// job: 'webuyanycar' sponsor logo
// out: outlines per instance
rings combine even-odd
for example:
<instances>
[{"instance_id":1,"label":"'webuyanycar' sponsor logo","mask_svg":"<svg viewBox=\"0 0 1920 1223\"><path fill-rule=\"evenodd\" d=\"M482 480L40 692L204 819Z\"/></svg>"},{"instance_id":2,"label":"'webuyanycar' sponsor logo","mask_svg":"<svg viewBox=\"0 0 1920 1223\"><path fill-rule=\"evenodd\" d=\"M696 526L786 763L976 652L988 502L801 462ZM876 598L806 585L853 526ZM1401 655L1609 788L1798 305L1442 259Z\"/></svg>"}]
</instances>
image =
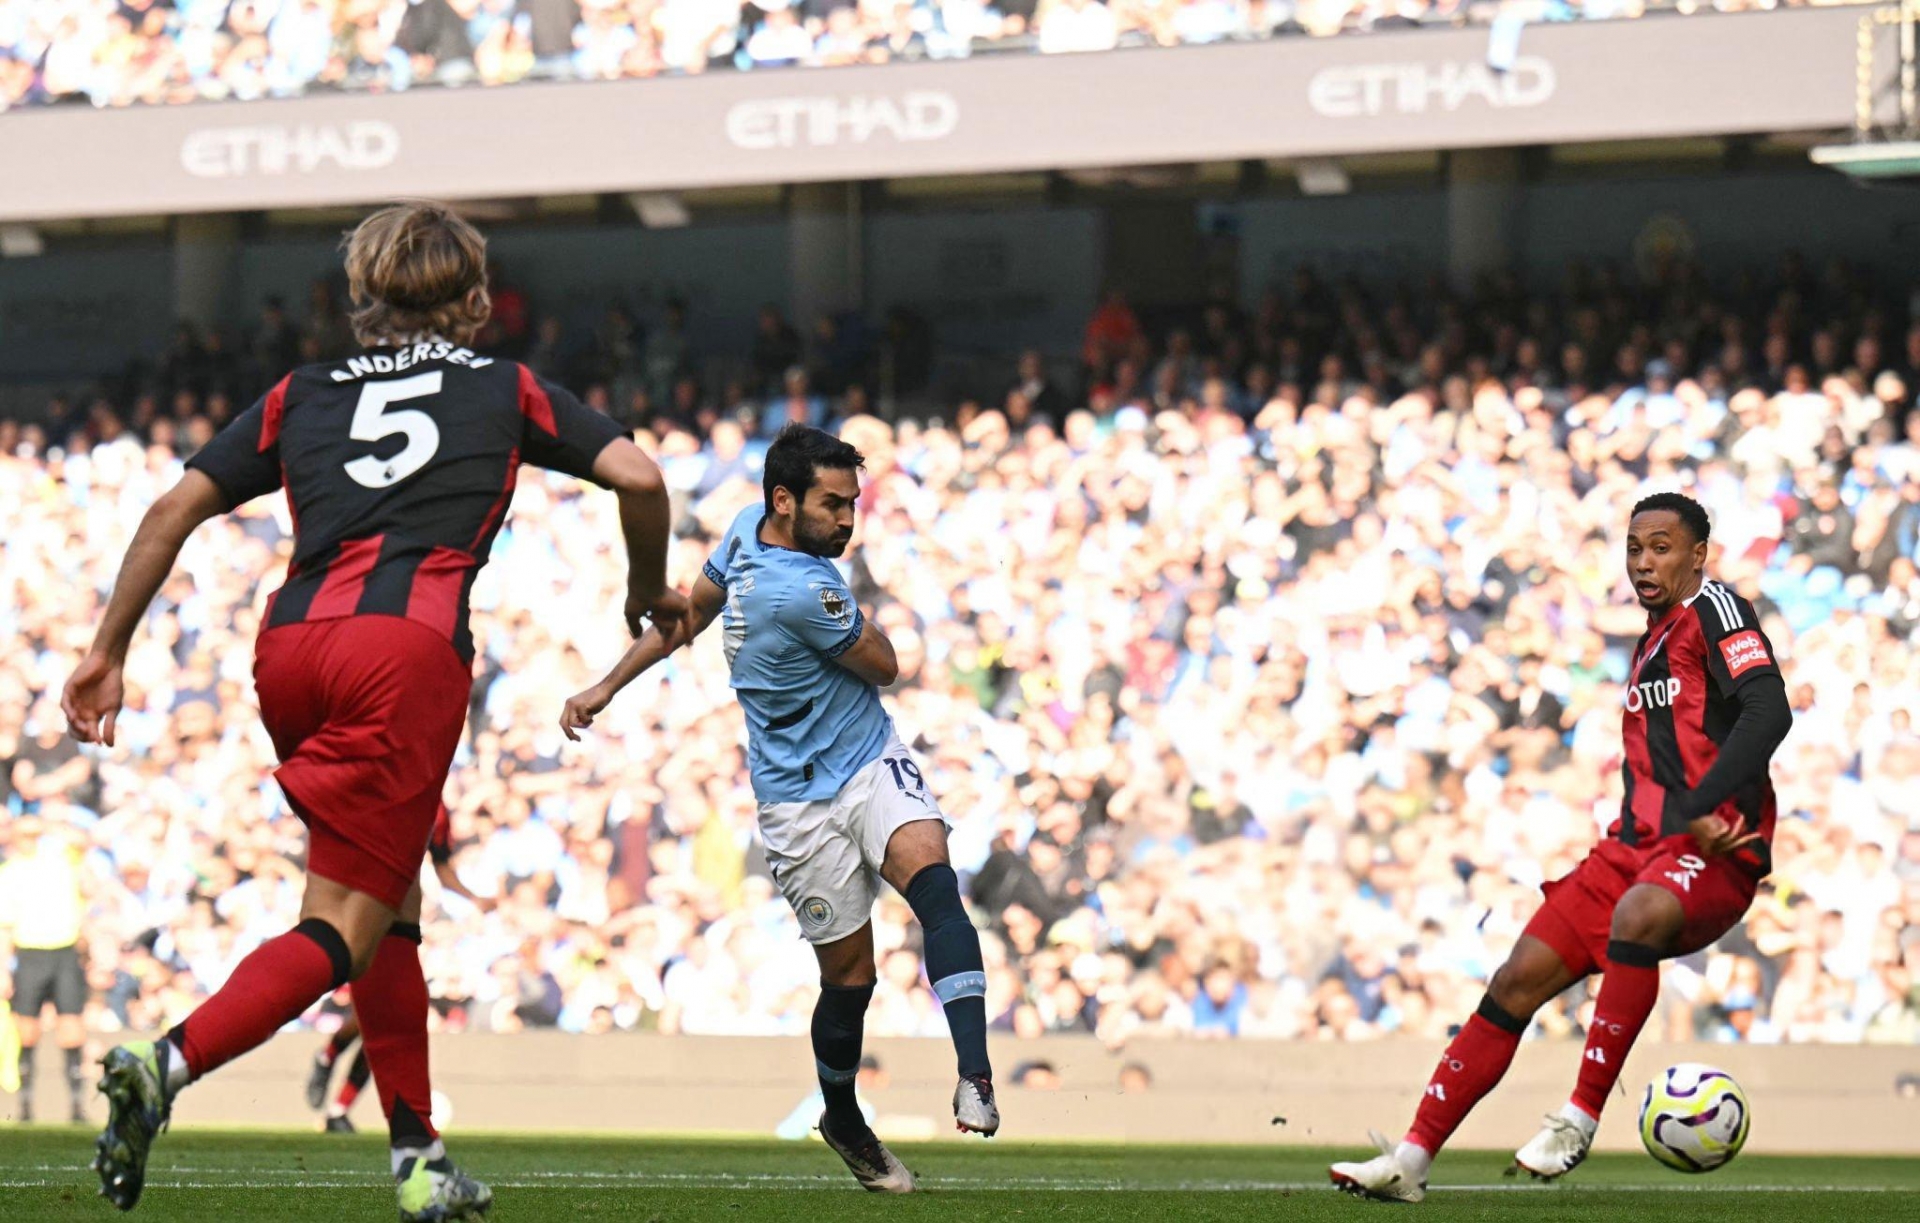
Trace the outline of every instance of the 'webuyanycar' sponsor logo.
<instances>
[{"instance_id":1,"label":"'webuyanycar' sponsor logo","mask_svg":"<svg viewBox=\"0 0 1920 1223\"><path fill-rule=\"evenodd\" d=\"M1480 61L1384 64L1329 68L1314 75L1308 82L1308 101L1314 111L1329 118L1422 114L1430 110L1451 114L1474 104L1499 109L1539 106L1551 99L1558 81L1552 63L1539 56L1520 56L1507 71L1497 71Z\"/></svg>"},{"instance_id":2,"label":"'webuyanycar' sponsor logo","mask_svg":"<svg viewBox=\"0 0 1920 1223\"><path fill-rule=\"evenodd\" d=\"M334 125L257 126L206 128L190 132L181 146L181 163L195 177L222 178L263 175L304 174L330 170L370 170L386 167L396 161L400 146L399 132L391 125L377 120Z\"/></svg>"},{"instance_id":3,"label":"'webuyanycar' sponsor logo","mask_svg":"<svg viewBox=\"0 0 1920 1223\"><path fill-rule=\"evenodd\" d=\"M938 140L952 134L959 122L959 105L951 95L942 92L916 91L897 96L791 97L740 102L728 110L724 125L731 144L749 150L865 144L878 138L908 143Z\"/></svg>"}]
</instances>

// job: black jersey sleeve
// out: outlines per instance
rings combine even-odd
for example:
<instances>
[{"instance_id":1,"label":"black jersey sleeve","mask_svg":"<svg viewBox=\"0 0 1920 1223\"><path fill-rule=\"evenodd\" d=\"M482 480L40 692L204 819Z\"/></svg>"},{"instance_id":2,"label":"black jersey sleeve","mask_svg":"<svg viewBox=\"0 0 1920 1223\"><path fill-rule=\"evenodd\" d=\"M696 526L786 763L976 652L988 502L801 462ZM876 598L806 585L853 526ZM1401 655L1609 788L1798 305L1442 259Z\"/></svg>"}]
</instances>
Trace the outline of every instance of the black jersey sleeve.
<instances>
[{"instance_id":1,"label":"black jersey sleeve","mask_svg":"<svg viewBox=\"0 0 1920 1223\"><path fill-rule=\"evenodd\" d=\"M226 497L230 510L248 501L278 490L283 482L278 443L278 426L284 407L287 384L285 380L224 428L185 464L211 478Z\"/></svg>"},{"instance_id":2,"label":"black jersey sleeve","mask_svg":"<svg viewBox=\"0 0 1920 1223\"><path fill-rule=\"evenodd\" d=\"M1707 672L1714 687L1722 696L1733 697L1747 684L1763 676L1782 677L1773 646L1758 623L1758 617L1752 605L1718 583L1705 583L1694 607L1706 642L1705 661Z\"/></svg>"},{"instance_id":3,"label":"black jersey sleeve","mask_svg":"<svg viewBox=\"0 0 1920 1223\"><path fill-rule=\"evenodd\" d=\"M520 405L524 420L522 455L525 462L597 483L592 471L595 460L610 443L628 435L628 431L606 416L585 406L573 394L520 366Z\"/></svg>"},{"instance_id":4,"label":"black jersey sleeve","mask_svg":"<svg viewBox=\"0 0 1920 1223\"><path fill-rule=\"evenodd\" d=\"M1668 809L1663 815L1663 830L1669 834L1684 831L1686 823L1712 811L1744 789L1766 779L1772 756L1791 729L1792 713L1783 682L1777 671L1757 678L1759 682L1743 682L1735 698L1740 710L1711 767L1690 792L1668 795Z\"/></svg>"}]
</instances>

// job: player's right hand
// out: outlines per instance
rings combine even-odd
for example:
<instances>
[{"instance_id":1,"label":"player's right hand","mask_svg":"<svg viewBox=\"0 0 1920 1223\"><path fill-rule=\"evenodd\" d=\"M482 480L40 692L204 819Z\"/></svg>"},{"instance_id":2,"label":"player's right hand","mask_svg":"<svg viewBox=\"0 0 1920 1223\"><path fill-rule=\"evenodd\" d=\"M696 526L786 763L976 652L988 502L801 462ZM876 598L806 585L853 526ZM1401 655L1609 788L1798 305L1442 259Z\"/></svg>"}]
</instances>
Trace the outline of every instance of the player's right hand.
<instances>
[{"instance_id":1,"label":"player's right hand","mask_svg":"<svg viewBox=\"0 0 1920 1223\"><path fill-rule=\"evenodd\" d=\"M563 732L570 741L579 741L578 730L590 728L594 718L610 701L613 694L605 689L604 685L596 685L566 700L560 722Z\"/></svg>"},{"instance_id":2,"label":"player's right hand","mask_svg":"<svg viewBox=\"0 0 1920 1223\"><path fill-rule=\"evenodd\" d=\"M692 614L690 603L686 595L677 590L669 588L656 597L641 613L661 635L670 651L677 648L691 637ZM633 611L637 601L630 597L628 605L629 627L635 630L633 634L636 638L640 635L639 622Z\"/></svg>"},{"instance_id":3,"label":"player's right hand","mask_svg":"<svg viewBox=\"0 0 1920 1223\"><path fill-rule=\"evenodd\" d=\"M67 682L60 704L69 724L69 731L78 741L113 746L115 741L115 723L124 698L122 667L101 654L88 653Z\"/></svg>"},{"instance_id":4,"label":"player's right hand","mask_svg":"<svg viewBox=\"0 0 1920 1223\"><path fill-rule=\"evenodd\" d=\"M1691 821L1689 829L1704 856L1710 858L1725 856L1762 839L1760 831L1745 831L1716 814L1710 814Z\"/></svg>"}]
</instances>

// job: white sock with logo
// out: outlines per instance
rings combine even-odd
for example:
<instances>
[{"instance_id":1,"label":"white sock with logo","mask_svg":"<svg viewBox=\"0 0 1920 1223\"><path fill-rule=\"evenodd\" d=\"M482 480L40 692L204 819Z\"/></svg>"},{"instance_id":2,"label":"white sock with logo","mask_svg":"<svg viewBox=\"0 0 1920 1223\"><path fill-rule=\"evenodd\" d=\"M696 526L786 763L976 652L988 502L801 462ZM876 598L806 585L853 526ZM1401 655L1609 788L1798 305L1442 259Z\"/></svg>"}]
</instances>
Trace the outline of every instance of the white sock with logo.
<instances>
[{"instance_id":1,"label":"white sock with logo","mask_svg":"<svg viewBox=\"0 0 1920 1223\"><path fill-rule=\"evenodd\" d=\"M1394 1153L1397 1162L1419 1182L1424 1183L1428 1177L1433 1160L1432 1154L1416 1144L1403 1140L1398 1145Z\"/></svg>"},{"instance_id":2,"label":"white sock with logo","mask_svg":"<svg viewBox=\"0 0 1920 1223\"><path fill-rule=\"evenodd\" d=\"M1558 1116L1577 1125L1590 1141L1597 1131L1598 1120L1576 1104L1569 1102L1561 1107Z\"/></svg>"}]
</instances>

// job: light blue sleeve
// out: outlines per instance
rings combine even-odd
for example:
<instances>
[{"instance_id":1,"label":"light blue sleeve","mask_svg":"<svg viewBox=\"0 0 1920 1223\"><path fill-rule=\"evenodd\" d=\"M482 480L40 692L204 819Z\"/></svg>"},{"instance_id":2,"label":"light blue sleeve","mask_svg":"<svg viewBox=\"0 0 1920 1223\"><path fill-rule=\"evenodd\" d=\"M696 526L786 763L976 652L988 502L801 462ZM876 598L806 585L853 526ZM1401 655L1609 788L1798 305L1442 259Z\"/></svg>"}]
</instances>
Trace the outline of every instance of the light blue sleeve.
<instances>
[{"instance_id":1,"label":"light blue sleeve","mask_svg":"<svg viewBox=\"0 0 1920 1223\"><path fill-rule=\"evenodd\" d=\"M731 555L728 544L731 540L723 540L721 546L714 551L703 565L702 571L703 575L722 590L726 590L726 571L725 566Z\"/></svg>"},{"instance_id":2,"label":"light blue sleeve","mask_svg":"<svg viewBox=\"0 0 1920 1223\"><path fill-rule=\"evenodd\" d=\"M829 659L837 658L858 642L864 628L864 617L851 593L837 574L824 565L803 578L796 576L781 603L778 614L780 625L795 639Z\"/></svg>"},{"instance_id":3,"label":"light blue sleeve","mask_svg":"<svg viewBox=\"0 0 1920 1223\"><path fill-rule=\"evenodd\" d=\"M727 581L733 558L744 544L743 523L747 521L747 511L743 511L733 522L710 557L703 565L702 574L724 591L727 587ZM757 517L752 520L757 523Z\"/></svg>"}]
</instances>

